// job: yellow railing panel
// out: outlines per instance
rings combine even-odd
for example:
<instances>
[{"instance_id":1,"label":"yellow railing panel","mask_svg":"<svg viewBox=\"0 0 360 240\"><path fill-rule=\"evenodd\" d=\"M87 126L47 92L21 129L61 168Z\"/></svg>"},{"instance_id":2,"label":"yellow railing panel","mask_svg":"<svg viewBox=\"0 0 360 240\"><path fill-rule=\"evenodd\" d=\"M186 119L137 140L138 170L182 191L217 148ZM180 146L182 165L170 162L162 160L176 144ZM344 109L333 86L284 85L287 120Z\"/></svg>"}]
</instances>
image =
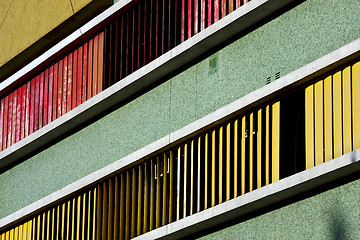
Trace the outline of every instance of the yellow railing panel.
<instances>
[{"instance_id":1,"label":"yellow railing panel","mask_svg":"<svg viewBox=\"0 0 360 240\"><path fill-rule=\"evenodd\" d=\"M241 195L245 194L245 166L246 156L245 151L246 143L245 145L246 137L246 116L242 117L242 123L241 140Z\"/></svg>"},{"instance_id":2,"label":"yellow railing panel","mask_svg":"<svg viewBox=\"0 0 360 240\"><path fill-rule=\"evenodd\" d=\"M258 124L257 131L257 188L260 188L262 179L261 178L262 167L261 163L262 157L262 109L259 109L257 113L257 126Z\"/></svg>"},{"instance_id":3,"label":"yellow railing panel","mask_svg":"<svg viewBox=\"0 0 360 240\"><path fill-rule=\"evenodd\" d=\"M266 129L265 134L266 134L265 139L265 181L266 185L268 185L270 181L270 106L268 106L270 105L266 106L266 117L265 115L266 120L265 125Z\"/></svg>"},{"instance_id":4,"label":"yellow railing panel","mask_svg":"<svg viewBox=\"0 0 360 240\"><path fill-rule=\"evenodd\" d=\"M314 89L313 85L311 85L305 89L305 136L306 158L306 169L308 169L314 167L314 158L315 154L314 149Z\"/></svg>"},{"instance_id":5,"label":"yellow railing panel","mask_svg":"<svg viewBox=\"0 0 360 240\"><path fill-rule=\"evenodd\" d=\"M342 121L342 90L341 92L342 86L342 75L341 70L333 75L333 111L334 109L333 116L334 138L334 158L336 158L342 155L343 153L343 139L342 130L343 126Z\"/></svg>"},{"instance_id":6,"label":"yellow railing panel","mask_svg":"<svg viewBox=\"0 0 360 240\"><path fill-rule=\"evenodd\" d=\"M272 182L277 182L280 178L280 127L280 100L272 105Z\"/></svg>"},{"instance_id":7,"label":"yellow railing panel","mask_svg":"<svg viewBox=\"0 0 360 240\"><path fill-rule=\"evenodd\" d=\"M233 158L234 164L234 197L237 197L238 195L238 119L236 119L234 123L234 160Z\"/></svg>"},{"instance_id":8,"label":"yellow railing panel","mask_svg":"<svg viewBox=\"0 0 360 240\"><path fill-rule=\"evenodd\" d=\"M333 117L332 96L332 76L330 76L324 79L324 155L325 161L329 161L329 160L333 159Z\"/></svg>"},{"instance_id":9,"label":"yellow railing panel","mask_svg":"<svg viewBox=\"0 0 360 240\"><path fill-rule=\"evenodd\" d=\"M208 180L209 182L208 178L209 172L208 174L209 160L208 152L209 150L209 135L210 134L206 133L205 138L205 143L204 164L204 185L204 209L207 209L208 207L208 193L209 191Z\"/></svg>"},{"instance_id":10,"label":"yellow railing panel","mask_svg":"<svg viewBox=\"0 0 360 240\"><path fill-rule=\"evenodd\" d=\"M254 151L253 152L254 146L254 114L252 113L250 113L250 117L249 124L250 126L248 135L249 137L249 170L248 168L249 174L249 191L251 192L253 189L253 167L254 155L253 157Z\"/></svg>"},{"instance_id":11,"label":"yellow railing panel","mask_svg":"<svg viewBox=\"0 0 360 240\"><path fill-rule=\"evenodd\" d=\"M352 119L353 139L353 150L358 149L360 148L360 96L359 92L360 86L360 62L358 62L352 66L352 115L353 113Z\"/></svg>"},{"instance_id":12,"label":"yellow railing panel","mask_svg":"<svg viewBox=\"0 0 360 240\"><path fill-rule=\"evenodd\" d=\"M218 171L219 169L218 175L219 177L218 182L219 186L218 201L219 204L223 202L222 196L223 194L223 131L224 133L223 128L224 127L220 127L219 132L219 160Z\"/></svg>"},{"instance_id":13,"label":"yellow railing panel","mask_svg":"<svg viewBox=\"0 0 360 240\"><path fill-rule=\"evenodd\" d=\"M231 165L230 167L231 161L231 139L231 123L228 123L226 127L226 201L230 200L231 198L231 176Z\"/></svg>"},{"instance_id":14,"label":"yellow railing panel","mask_svg":"<svg viewBox=\"0 0 360 240\"><path fill-rule=\"evenodd\" d=\"M324 137L323 130L323 121L324 117L323 108L323 82L322 80L317 82L314 86L314 97L315 105L314 103L315 123L315 165L318 165L324 162L323 159L323 152L324 146L323 141Z\"/></svg>"},{"instance_id":15,"label":"yellow railing panel","mask_svg":"<svg viewBox=\"0 0 360 240\"><path fill-rule=\"evenodd\" d=\"M351 117L352 119L351 98L351 67L349 66L344 69L342 73L343 75L342 88L343 118L343 150L344 154L352 151L352 122Z\"/></svg>"}]
</instances>

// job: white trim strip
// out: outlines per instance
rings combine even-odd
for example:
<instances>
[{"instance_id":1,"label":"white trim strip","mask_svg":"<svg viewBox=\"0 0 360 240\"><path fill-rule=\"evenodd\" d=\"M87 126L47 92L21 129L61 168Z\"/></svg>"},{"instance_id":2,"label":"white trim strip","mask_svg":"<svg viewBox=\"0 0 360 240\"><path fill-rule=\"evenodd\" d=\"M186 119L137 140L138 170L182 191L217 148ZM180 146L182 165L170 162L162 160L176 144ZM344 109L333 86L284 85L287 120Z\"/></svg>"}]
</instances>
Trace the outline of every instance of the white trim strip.
<instances>
[{"instance_id":1,"label":"white trim strip","mask_svg":"<svg viewBox=\"0 0 360 240\"><path fill-rule=\"evenodd\" d=\"M158 153L164 149L172 146L191 137L199 132L209 128L220 121L224 121L231 116L273 96L291 87L296 86L304 82L305 80L312 79L337 66L344 63L355 56L359 56L360 52L360 39L355 41L291 73L251 93L188 125L158 140L139 150L134 152L107 166L43 198L31 204L0 220L0 230L22 219L31 214L33 214L83 188L84 188L121 169L127 167L144 158ZM342 169L347 163L343 166L341 162L338 164L335 159L332 163ZM355 155L351 155L357 162L358 160L358 150ZM316 169L330 165L327 163L318 166ZM310 171L315 171L311 169L303 173ZM322 170L325 174L327 170Z\"/></svg>"}]
</instances>

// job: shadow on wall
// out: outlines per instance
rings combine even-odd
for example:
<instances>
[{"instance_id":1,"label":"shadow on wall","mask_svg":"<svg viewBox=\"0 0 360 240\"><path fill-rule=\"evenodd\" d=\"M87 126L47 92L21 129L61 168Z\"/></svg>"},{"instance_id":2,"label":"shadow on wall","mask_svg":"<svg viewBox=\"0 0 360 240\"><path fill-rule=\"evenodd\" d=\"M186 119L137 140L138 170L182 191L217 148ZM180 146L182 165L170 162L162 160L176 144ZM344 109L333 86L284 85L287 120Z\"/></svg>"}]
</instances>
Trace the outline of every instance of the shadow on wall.
<instances>
[{"instance_id":1,"label":"shadow on wall","mask_svg":"<svg viewBox=\"0 0 360 240\"><path fill-rule=\"evenodd\" d=\"M331 206L330 219L329 225L330 229L329 229L333 240L345 240L347 239L345 235L345 218L341 209L341 204L337 199L334 204Z\"/></svg>"}]
</instances>

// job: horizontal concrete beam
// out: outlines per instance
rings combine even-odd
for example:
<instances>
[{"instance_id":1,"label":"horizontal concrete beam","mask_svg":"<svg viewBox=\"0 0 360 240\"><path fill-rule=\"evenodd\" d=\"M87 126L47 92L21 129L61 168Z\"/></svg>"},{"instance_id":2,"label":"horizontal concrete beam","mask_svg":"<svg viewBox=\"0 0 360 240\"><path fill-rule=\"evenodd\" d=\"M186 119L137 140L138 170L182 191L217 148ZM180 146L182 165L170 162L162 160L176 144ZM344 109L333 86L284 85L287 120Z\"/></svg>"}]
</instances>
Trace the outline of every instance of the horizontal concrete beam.
<instances>
[{"instance_id":1,"label":"horizontal concrete beam","mask_svg":"<svg viewBox=\"0 0 360 240\"><path fill-rule=\"evenodd\" d=\"M244 111L252 106L269 98L276 94L281 94L286 89L295 85L301 84L305 81L312 79L339 65L347 62L355 57L359 57L360 51L360 39L351 43L283 77L251 93L188 125L150 144L139 150L134 152L107 166L61 189L34 203L29 205L10 215L0 220L0 230L25 218L40 211L45 208L58 202L76 192L114 174L121 169L127 168L139 162L157 154L190 138L194 135L204 131L219 123L231 117ZM330 166L337 166L336 168L343 169L344 165L348 169L348 159L343 163L333 159ZM80 109L87 104L94 104L90 101L97 101L96 96L94 98L79 107ZM344 155L353 157L358 162L358 150L352 155ZM325 163L313 169L321 169L326 168L329 164ZM337 172L340 176L348 174L348 170ZM310 169L300 174L305 174L309 171L311 172L316 170ZM353 170L357 171L359 163L354 166ZM325 174L329 170L320 170ZM257 190L249 194L256 194ZM324 183L330 179L324 180ZM46 125L44 128L50 127ZM56 120L61 122L61 119Z\"/></svg>"}]
</instances>

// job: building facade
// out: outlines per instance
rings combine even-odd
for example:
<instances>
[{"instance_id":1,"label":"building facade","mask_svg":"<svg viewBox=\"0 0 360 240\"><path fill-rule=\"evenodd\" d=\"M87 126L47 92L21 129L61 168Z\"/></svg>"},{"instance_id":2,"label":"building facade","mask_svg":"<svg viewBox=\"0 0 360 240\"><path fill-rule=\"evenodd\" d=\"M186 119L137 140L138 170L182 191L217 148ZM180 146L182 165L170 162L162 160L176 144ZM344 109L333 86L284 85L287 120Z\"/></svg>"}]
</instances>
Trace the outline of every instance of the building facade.
<instances>
[{"instance_id":1,"label":"building facade","mask_svg":"<svg viewBox=\"0 0 360 240\"><path fill-rule=\"evenodd\" d=\"M1 12L0 44L3 54L0 60L0 158L0 239L176 239L180 238L293 239L358 239L360 235L358 224L360 217L359 192L360 148L360 2L356 0L336 1L308 0L304 1L280 0L225 1L219 0L150 0L109 2L92 0L50 3L46 1L21 3L4 0Z\"/></svg>"}]
</instances>

